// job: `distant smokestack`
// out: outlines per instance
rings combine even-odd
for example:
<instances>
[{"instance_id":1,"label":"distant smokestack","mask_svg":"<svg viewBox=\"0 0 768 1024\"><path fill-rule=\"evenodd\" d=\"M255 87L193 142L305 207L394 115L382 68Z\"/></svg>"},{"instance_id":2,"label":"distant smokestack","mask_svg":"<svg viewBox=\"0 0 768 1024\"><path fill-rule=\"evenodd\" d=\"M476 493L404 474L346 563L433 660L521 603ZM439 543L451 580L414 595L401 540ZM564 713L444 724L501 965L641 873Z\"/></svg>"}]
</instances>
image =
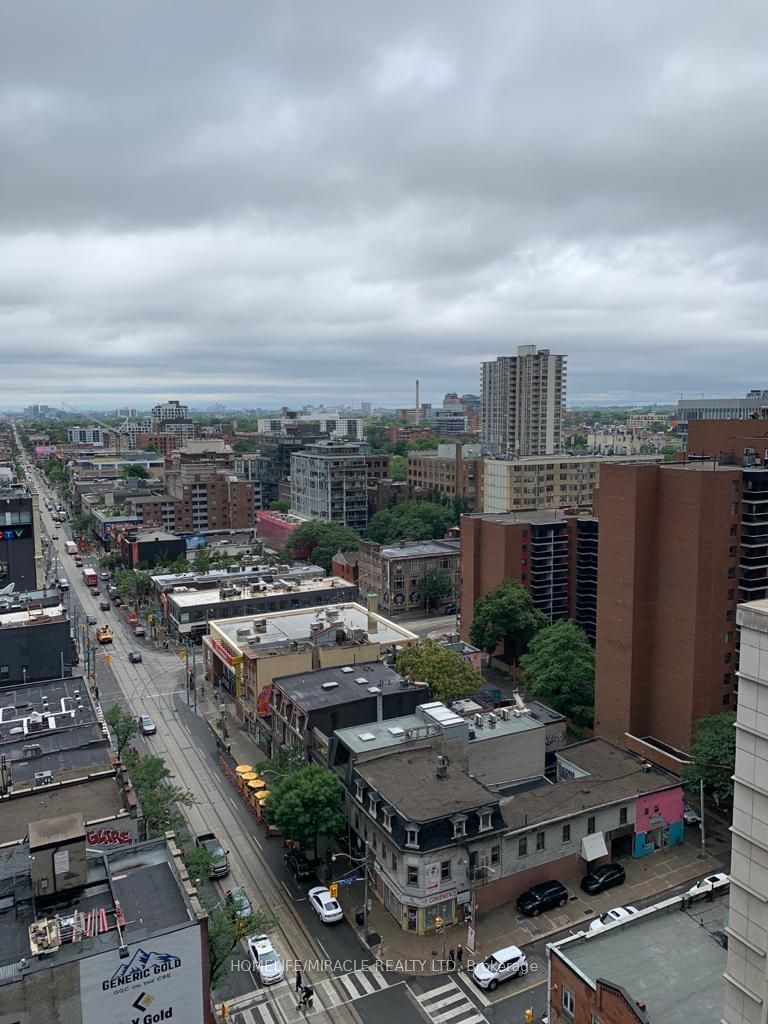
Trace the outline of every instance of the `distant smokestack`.
<instances>
[{"instance_id":1,"label":"distant smokestack","mask_svg":"<svg viewBox=\"0 0 768 1024\"><path fill-rule=\"evenodd\" d=\"M420 383L418 379L416 380L415 401L415 424L418 425L420 421Z\"/></svg>"}]
</instances>

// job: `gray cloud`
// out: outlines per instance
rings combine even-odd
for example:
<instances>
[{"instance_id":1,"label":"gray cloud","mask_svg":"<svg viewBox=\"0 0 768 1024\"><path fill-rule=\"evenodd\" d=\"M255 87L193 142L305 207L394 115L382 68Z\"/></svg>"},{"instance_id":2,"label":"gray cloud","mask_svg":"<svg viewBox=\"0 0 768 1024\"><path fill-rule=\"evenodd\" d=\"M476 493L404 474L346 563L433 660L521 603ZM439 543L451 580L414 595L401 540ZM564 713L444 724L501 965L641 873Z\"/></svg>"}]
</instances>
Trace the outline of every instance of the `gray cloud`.
<instances>
[{"instance_id":1,"label":"gray cloud","mask_svg":"<svg viewBox=\"0 0 768 1024\"><path fill-rule=\"evenodd\" d=\"M763 54L768 9L748 0L734 13L715 2L623 6L588 0L573 6L527 2L323 3L157 5L51 1L7 6L0 45L0 405L63 400L99 406L168 396L261 405L315 399L408 402L416 376L432 400L446 390L478 390L479 362L530 341L568 353L571 400L672 400L677 392L736 393L763 384L768 256L763 180L768 73Z\"/></svg>"}]
</instances>

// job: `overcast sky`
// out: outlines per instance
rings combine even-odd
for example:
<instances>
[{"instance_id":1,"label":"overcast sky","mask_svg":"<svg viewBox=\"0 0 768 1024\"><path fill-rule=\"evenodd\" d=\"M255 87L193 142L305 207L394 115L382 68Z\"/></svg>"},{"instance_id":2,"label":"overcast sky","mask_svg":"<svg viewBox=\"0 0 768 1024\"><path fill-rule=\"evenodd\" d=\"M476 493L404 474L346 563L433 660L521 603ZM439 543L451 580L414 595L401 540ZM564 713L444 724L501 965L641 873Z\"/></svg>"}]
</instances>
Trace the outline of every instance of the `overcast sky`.
<instances>
[{"instance_id":1,"label":"overcast sky","mask_svg":"<svg viewBox=\"0 0 768 1024\"><path fill-rule=\"evenodd\" d=\"M758 2L547 2L291 0L161 1L29 0L3 5L0 33L0 406L65 401L87 409L168 399L274 406L320 400L407 404L419 376L424 400L438 400L446 390L479 391L479 363L530 342L569 355L568 401L674 401L679 393L732 396L768 383L768 230L765 198L768 5Z\"/></svg>"}]
</instances>

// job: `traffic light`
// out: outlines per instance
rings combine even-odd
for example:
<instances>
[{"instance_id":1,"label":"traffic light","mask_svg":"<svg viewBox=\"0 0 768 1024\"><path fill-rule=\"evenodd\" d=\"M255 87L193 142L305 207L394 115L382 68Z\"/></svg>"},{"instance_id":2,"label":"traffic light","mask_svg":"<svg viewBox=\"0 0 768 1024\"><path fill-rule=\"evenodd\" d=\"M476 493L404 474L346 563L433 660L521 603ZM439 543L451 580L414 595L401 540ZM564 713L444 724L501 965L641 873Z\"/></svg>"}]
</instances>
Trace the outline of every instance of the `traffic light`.
<instances>
[{"instance_id":1,"label":"traffic light","mask_svg":"<svg viewBox=\"0 0 768 1024\"><path fill-rule=\"evenodd\" d=\"M329 889L330 896L335 900L338 896L338 884L334 882L330 884Z\"/></svg>"},{"instance_id":2,"label":"traffic light","mask_svg":"<svg viewBox=\"0 0 768 1024\"><path fill-rule=\"evenodd\" d=\"M527 1008L524 1014L525 1024L532 1024L534 1017L533 1008Z\"/></svg>"}]
</instances>

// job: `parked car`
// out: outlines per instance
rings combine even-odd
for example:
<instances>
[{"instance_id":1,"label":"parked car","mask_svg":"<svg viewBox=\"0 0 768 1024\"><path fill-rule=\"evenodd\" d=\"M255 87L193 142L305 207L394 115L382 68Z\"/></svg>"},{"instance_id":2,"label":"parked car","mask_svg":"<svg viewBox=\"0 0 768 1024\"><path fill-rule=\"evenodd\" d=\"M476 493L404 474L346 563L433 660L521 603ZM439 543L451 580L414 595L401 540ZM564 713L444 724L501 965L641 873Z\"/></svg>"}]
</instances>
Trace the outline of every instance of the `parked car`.
<instances>
[{"instance_id":1,"label":"parked car","mask_svg":"<svg viewBox=\"0 0 768 1024\"><path fill-rule=\"evenodd\" d=\"M134 626L134 635L138 637L145 637L146 633L145 627L141 625Z\"/></svg>"},{"instance_id":2,"label":"parked car","mask_svg":"<svg viewBox=\"0 0 768 1024\"><path fill-rule=\"evenodd\" d=\"M623 884L625 880L625 872L623 867L615 862L597 867L582 878L581 883L582 890L591 895L596 895L610 888Z\"/></svg>"},{"instance_id":3,"label":"parked car","mask_svg":"<svg viewBox=\"0 0 768 1024\"><path fill-rule=\"evenodd\" d=\"M87 622L89 626L95 626L97 623L97 618L94 616L90 616L90 614L87 618Z\"/></svg>"},{"instance_id":4,"label":"parked car","mask_svg":"<svg viewBox=\"0 0 768 1024\"><path fill-rule=\"evenodd\" d=\"M99 606L100 610L105 611L110 610L110 600L105 599L99 602Z\"/></svg>"},{"instance_id":5,"label":"parked car","mask_svg":"<svg viewBox=\"0 0 768 1024\"><path fill-rule=\"evenodd\" d=\"M720 872L715 872L696 882L686 893L687 896L698 896L714 890L715 886L729 881L729 877L726 873Z\"/></svg>"},{"instance_id":6,"label":"parked car","mask_svg":"<svg viewBox=\"0 0 768 1024\"><path fill-rule=\"evenodd\" d=\"M683 818L685 825L691 826L700 824L701 819L698 813L689 805L685 803Z\"/></svg>"},{"instance_id":7,"label":"parked car","mask_svg":"<svg viewBox=\"0 0 768 1024\"><path fill-rule=\"evenodd\" d=\"M624 921L638 912L637 908L631 905L627 905L614 908L604 913L589 924L589 932L596 932L601 930L606 927L619 921Z\"/></svg>"},{"instance_id":8,"label":"parked car","mask_svg":"<svg viewBox=\"0 0 768 1024\"><path fill-rule=\"evenodd\" d=\"M139 716L138 722L141 733L146 736L155 734L157 730L156 724L152 718L148 715L144 714L144 715Z\"/></svg>"},{"instance_id":9,"label":"parked car","mask_svg":"<svg viewBox=\"0 0 768 1024\"><path fill-rule=\"evenodd\" d=\"M491 954L474 967L472 976L474 981L479 987L492 991L496 989L499 983L520 974L523 969L527 969L527 959L524 953L516 946L508 946Z\"/></svg>"},{"instance_id":10,"label":"parked car","mask_svg":"<svg viewBox=\"0 0 768 1024\"><path fill-rule=\"evenodd\" d=\"M285 973L284 962L277 952L270 938L266 935L250 936L247 941L254 971L261 983L266 986L283 980Z\"/></svg>"},{"instance_id":11,"label":"parked car","mask_svg":"<svg viewBox=\"0 0 768 1024\"><path fill-rule=\"evenodd\" d=\"M99 586L94 586L90 588L90 593L94 596L98 597L100 595L100 591L98 587Z\"/></svg>"},{"instance_id":12,"label":"parked car","mask_svg":"<svg viewBox=\"0 0 768 1024\"><path fill-rule=\"evenodd\" d=\"M252 915L253 911L251 903L244 888L239 886L226 891L226 901L228 905L233 911L235 916L239 919L247 919Z\"/></svg>"},{"instance_id":13,"label":"parked car","mask_svg":"<svg viewBox=\"0 0 768 1024\"><path fill-rule=\"evenodd\" d=\"M142 663L142 656L141 652L135 651L130 651L128 654L128 659L130 663Z\"/></svg>"},{"instance_id":14,"label":"parked car","mask_svg":"<svg viewBox=\"0 0 768 1024\"><path fill-rule=\"evenodd\" d=\"M337 922L343 919L343 912L339 903L331 895L329 889L323 886L319 886L310 889L308 895L310 904L317 914L323 923L330 923Z\"/></svg>"},{"instance_id":15,"label":"parked car","mask_svg":"<svg viewBox=\"0 0 768 1024\"><path fill-rule=\"evenodd\" d=\"M57 540L59 539L59 535L54 533L51 534L51 539L53 540Z\"/></svg>"},{"instance_id":16,"label":"parked car","mask_svg":"<svg viewBox=\"0 0 768 1024\"><path fill-rule=\"evenodd\" d=\"M292 848L286 852L284 859L286 866L297 881L315 878L315 871L303 850Z\"/></svg>"},{"instance_id":17,"label":"parked car","mask_svg":"<svg viewBox=\"0 0 768 1024\"><path fill-rule=\"evenodd\" d=\"M568 890L562 883L556 880L551 880L533 886L518 897L517 902L517 909L526 916L536 916L545 911L558 907L565 906L569 898Z\"/></svg>"},{"instance_id":18,"label":"parked car","mask_svg":"<svg viewBox=\"0 0 768 1024\"><path fill-rule=\"evenodd\" d=\"M113 598L113 603L115 607L120 607L123 603L121 597L117 596Z\"/></svg>"},{"instance_id":19,"label":"parked car","mask_svg":"<svg viewBox=\"0 0 768 1024\"><path fill-rule=\"evenodd\" d=\"M101 571L99 575L100 579L105 581L109 580L109 572L104 570L105 571Z\"/></svg>"}]
</instances>

